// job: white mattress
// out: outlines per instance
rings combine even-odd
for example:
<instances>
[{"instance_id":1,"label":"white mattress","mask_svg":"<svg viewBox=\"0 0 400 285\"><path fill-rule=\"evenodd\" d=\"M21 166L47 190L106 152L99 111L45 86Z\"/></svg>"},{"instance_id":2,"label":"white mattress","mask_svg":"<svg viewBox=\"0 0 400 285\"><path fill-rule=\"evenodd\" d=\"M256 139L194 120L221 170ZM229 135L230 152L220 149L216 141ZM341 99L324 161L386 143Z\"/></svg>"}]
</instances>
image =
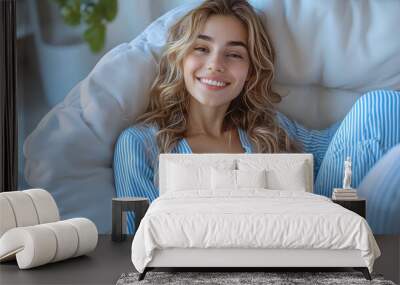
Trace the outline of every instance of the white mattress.
<instances>
[{"instance_id":1,"label":"white mattress","mask_svg":"<svg viewBox=\"0 0 400 285\"><path fill-rule=\"evenodd\" d=\"M156 199L149 208L138 229L132 244L132 261L137 271L142 272L153 258L155 250L174 248L190 248L209 249L213 248L280 249L308 249L359 250L366 266L372 272L374 260L381 254L366 220L354 213L332 202L328 198L311 193L294 191L279 191L256 189L249 189L232 192L229 196L225 192L219 196L199 196L197 190L189 191L168 193Z\"/></svg>"}]
</instances>

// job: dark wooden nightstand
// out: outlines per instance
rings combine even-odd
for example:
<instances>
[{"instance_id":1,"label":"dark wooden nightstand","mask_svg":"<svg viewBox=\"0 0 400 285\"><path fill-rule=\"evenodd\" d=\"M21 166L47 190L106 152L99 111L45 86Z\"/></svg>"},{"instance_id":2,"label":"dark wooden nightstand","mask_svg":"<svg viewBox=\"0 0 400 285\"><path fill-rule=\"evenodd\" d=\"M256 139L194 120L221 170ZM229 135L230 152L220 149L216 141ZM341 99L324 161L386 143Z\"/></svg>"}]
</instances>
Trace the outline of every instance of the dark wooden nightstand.
<instances>
[{"instance_id":1,"label":"dark wooden nightstand","mask_svg":"<svg viewBox=\"0 0 400 285\"><path fill-rule=\"evenodd\" d=\"M126 229L126 216L125 212L132 211L135 215L135 228L137 229L148 208L150 203L148 198L138 197L127 197L123 198L112 198L112 241L122 241L126 239L127 235L124 233Z\"/></svg>"},{"instance_id":2,"label":"dark wooden nightstand","mask_svg":"<svg viewBox=\"0 0 400 285\"><path fill-rule=\"evenodd\" d=\"M366 218L366 201L365 199L345 200L336 199L332 199L333 202L338 204L345 208L350 210L358 214L364 218Z\"/></svg>"}]
</instances>

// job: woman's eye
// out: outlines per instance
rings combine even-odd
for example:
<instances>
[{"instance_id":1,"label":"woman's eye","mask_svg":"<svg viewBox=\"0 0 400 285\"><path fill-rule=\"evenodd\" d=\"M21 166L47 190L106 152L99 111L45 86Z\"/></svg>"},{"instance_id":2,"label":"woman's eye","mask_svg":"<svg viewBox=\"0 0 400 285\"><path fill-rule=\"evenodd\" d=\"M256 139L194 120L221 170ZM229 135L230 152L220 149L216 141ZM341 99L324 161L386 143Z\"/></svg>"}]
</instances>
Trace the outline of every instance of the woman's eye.
<instances>
[{"instance_id":1,"label":"woman's eye","mask_svg":"<svg viewBox=\"0 0 400 285\"><path fill-rule=\"evenodd\" d=\"M202 47L198 47L196 48L193 49L197 51L203 52L207 51L207 49Z\"/></svg>"},{"instance_id":2,"label":"woman's eye","mask_svg":"<svg viewBox=\"0 0 400 285\"><path fill-rule=\"evenodd\" d=\"M227 55L235 58L242 58L242 56L238 54L229 54Z\"/></svg>"}]
</instances>

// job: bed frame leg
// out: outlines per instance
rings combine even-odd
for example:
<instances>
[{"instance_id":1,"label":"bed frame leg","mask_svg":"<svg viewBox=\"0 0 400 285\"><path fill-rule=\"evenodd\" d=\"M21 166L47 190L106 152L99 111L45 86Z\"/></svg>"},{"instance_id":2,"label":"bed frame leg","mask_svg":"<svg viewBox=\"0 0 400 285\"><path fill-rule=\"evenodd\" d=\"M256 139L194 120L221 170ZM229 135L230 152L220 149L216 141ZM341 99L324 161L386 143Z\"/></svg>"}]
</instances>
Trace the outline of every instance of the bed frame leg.
<instances>
[{"instance_id":1,"label":"bed frame leg","mask_svg":"<svg viewBox=\"0 0 400 285\"><path fill-rule=\"evenodd\" d=\"M354 270L360 271L362 272L365 278L365 279L370 280L372 280L371 276L367 267L357 267L353 269L356 269Z\"/></svg>"},{"instance_id":2,"label":"bed frame leg","mask_svg":"<svg viewBox=\"0 0 400 285\"><path fill-rule=\"evenodd\" d=\"M146 267L143 272L139 274L138 281L140 281L144 279L146 274L148 270L148 268Z\"/></svg>"}]
</instances>

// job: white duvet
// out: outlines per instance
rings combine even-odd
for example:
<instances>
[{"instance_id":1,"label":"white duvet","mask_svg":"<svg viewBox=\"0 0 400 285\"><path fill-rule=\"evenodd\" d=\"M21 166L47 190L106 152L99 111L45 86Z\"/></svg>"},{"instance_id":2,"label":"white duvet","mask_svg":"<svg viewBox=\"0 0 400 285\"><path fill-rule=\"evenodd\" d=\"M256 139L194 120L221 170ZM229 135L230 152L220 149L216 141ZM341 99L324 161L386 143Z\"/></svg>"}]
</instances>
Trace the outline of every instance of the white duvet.
<instances>
[{"instance_id":1,"label":"white duvet","mask_svg":"<svg viewBox=\"0 0 400 285\"><path fill-rule=\"evenodd\" d=\"M242 190L233 192L218 192L218 196L214 193L209 195L205 192L189 191L168 193L154 200L140 224L132 244L132 261L136 269L141 273L152 258L155 249L175 248L276 248L329 249L358 249L370 272L372 271L374 260L380 256L380 252L369 226L364 218L332 202L327 197L305 192L252 189Z\"/></svg>"}]
</instances>

